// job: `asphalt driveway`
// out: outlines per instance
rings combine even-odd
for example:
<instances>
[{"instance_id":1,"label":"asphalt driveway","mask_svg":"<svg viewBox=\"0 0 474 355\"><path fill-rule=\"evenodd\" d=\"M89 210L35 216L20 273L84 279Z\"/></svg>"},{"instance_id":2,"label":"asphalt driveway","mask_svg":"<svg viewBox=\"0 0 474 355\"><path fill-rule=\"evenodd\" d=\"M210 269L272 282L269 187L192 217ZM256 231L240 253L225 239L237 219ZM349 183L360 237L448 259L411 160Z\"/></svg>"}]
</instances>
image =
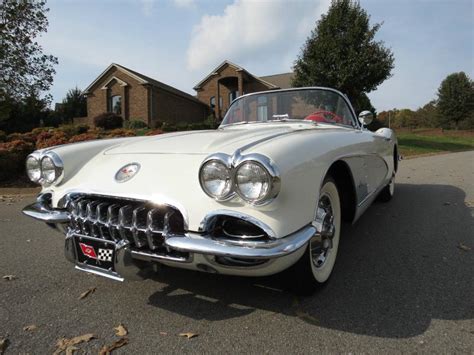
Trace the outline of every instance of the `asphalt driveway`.
<instances>
[{"instance_id":1,"label":"asphalt driveway","mask_svg":"<svg viewBox=\"0 0 474 355\"><path fill-rule=\"evenodd\" d=\"M401 164L395 198L389 204L375 203L355 225L345 230L332 280L325 289L309 298L298 298L282 290L281 278L251 279L230 277L178 270L165 269L152 280L121 283L76 271L63 257L63 237L45 226L21 215L19 210L34 197L3 198L0 204L0 276L15 275L11 282L0 278L0 339L7 339L6 353L53 353L58 338L93 333L97 339L76 346L92 354L118 339L113 328L122 322L128 330L129 342L116 353L189 352L224 353L381 352L403 352L474 353L474 151L405 160ZM78 296L90 287L96 291L80 301ZM177 335L187 332L199 334L191 340ZM37 325L35 330L22 330L27 325Z\"/></svg>"}]
</instances>

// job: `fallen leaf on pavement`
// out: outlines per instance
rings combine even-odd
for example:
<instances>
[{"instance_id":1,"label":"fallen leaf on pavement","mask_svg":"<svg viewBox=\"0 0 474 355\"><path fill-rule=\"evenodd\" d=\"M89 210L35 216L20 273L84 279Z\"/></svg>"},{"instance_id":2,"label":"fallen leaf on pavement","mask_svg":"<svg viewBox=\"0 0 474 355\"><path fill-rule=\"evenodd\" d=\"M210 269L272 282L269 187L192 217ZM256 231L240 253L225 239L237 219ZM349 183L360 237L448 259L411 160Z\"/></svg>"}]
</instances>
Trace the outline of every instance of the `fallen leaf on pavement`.
<instances>
[{"instance_id":1,"label":"fallen leaf on pavement","mask_svg":"<svg viewBox=\"0 0 474 355\"><path fill-rule=\"evenodd\" d=\"M168 335L168 333L166 332L161 332L160 330L159 334L162 335Z\"/></svg>"},{"instance_id":2,"label":"fallen leaf on pavement","mask_svg":"<svg viewBox=\"0 0 474 355\"><path fill-rule=\"evenodd\" d=\"M185 332L187 333L180 333L179 336L183 337L187 337L185 338L190 339L198 336L200 334L189 332Z\"/></svg>"},{"instance_id":3,"label":"fallen leaf on pavement","mask_svg":"<svg viewBox=\"0 0 474 355\"><path fill-rule=\"evenodd\" d=\"M15 275L6 275L2 277L4 280L11 281L17 278L16 277Z\"/></svg>"},{"instance_id":4,"label":"fallen leaf on pavement","mask_svg":"<svg viewBox=\"0 0 474 355\"><path fill-rule=\"evenodd\" d=\"M104 345L101 349L99 353L99 355L109 355L112 351L121 347L127 344L128 344L129 341L127 337L124 337L116 341L112 344L108 346Z\"/></svg>"},{"instance_id":5,"label":"fallen leaf on pavement","mask_svg":"<svg viewBox=\"0 0 474 355\"><path fill-rule=\"evenodd\" d=\"M123 324L119 324L118 326L114 328L116 335L120 337L126 336L128 333L128 331Z\"/></svg>"},{"instance_id":6,"label":"fallen leaf on pavement","mask_svg":"<svg viewBox=\"0 0 474 355\"><path fill-rule=\"evenodd\" d=\"M315 325L316 325L320 322L319 321L318 319L303 311L299 309L296 309L295 312L296 316L301 319L308 323Z\"/></svg>"},{"instance_id":7,"label":"fallen leaf on pavement","mask_svg":"<svg viewBox=\"0 0 474 355\"><path fill-rule=\"evenodd\" d=\"M37 329L38 327L36 325L32 324L33 325L30 325L23 327L23 330L26 331L32 331Z\"/></svg>"},{"instance_id":8,"label":"fallen leaf on pavement","mask_svg":"<svg viewBox=\"0 0 474 355\"><path fill-rule=\"evenodd\" d=\"M96 338L94 334L88 333L90 334L85 334L80 336L74 337L70 339L66 338L62 338L57 341L56 346L57 348L53 354L54 355L60 354L60 353L77 344L84 342L88 342L91 340Z\"/></svg>"},{"instance_id":9,"label":"fallen leaf on pavement","mask_svg":"<svg viewBox=\"0 0 474 355\"><path fill-rule=\"evenodd\" d=\"M79 348L75 346L68 346L65 351L66 353L66 355L73 355L75 351L79 350Z\"/></svg>"},{"instance_id":10,"label":"fallen leaf on pavement","mask_svg":"<svg viewBox=\"0 0 474 355\"><path fill-rule=\"evenodd\" d=\"M9 343L9 340L7 339L0 338L0 354L3 354L7 347Z\"/></svg>"},{"instance_id":11,"label":"fallen leaf on pavement","mask_svg":"<svg viewBox=\"0 0 474 355\"><path fill-rule=\"evenodd\" d=\"M79 296L79 300L81 300L85 298L89 295L95 292L96 288L97 287L92 287L90 288L84 292Z\"/></svg>"},{"instance_id":12,"label":"fallen leaf on pavement","mask_svg":"<svg viewBox=\"0 0 474 355\"><path fill-rule=\"evenodd\" d=\"M465 251L469 251L472 249L466 245L462 243L459 243L458 248Z\"/></svg>"}]
</instances>

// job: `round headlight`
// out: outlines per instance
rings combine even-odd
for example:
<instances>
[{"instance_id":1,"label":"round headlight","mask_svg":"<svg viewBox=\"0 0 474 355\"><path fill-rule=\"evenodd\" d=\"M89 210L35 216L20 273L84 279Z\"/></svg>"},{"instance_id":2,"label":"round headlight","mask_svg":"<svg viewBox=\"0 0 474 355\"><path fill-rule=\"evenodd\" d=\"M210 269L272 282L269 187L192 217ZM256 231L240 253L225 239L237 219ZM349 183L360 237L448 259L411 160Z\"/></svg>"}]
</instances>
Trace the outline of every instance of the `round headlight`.
<instances>
[{"instance_id":1,"label":"round headlight","mask_svg":"<svg viewBox=\"0 0 474 355\"><path fill-rule=\"evenodd\" d=\"M42 158L41 163L41 175L44 180L45 183L50 184L51 184L57 180L60 176L62 172L62 165L59 161L55 163L52 157L51 157L47 155Z\"/></svg>"},{"instance_id":2,"label":"round headlight","mask_svg":"<svg viewBox=\"0 0 474 355\"><path fill-rule=\"evenodd\" d=\"M39 158L38 160L35 156L29 155L26 161L26 171L28 176L30 180L34 182L38 182L41 178L41 168Z\"/></svg>"},{"instance_id":3,"label":"round headlight","mask_svg":"<svg viewBox=\"0 0 474 355\"><path fill-rule=\"evenodd\" d=\"M272 187L272 178L266 169L261 165L253 161L249 161L241 164L237 169L235 177L236 179L237 193L245 200L252 203L257 203L266 199L270 194Z\"/></svg>"},{"instance_id":4,"label":"round headlight","mask_svg":"<svg viewBox=\"0 0 474 355\"><path fill-rule=\"evenodd\" d=\"M232 187L232 181L229 169L227 167L223 162L216 160L210 160L203 165L200 170L200 180L201 186L206 194L213 198L220 200L226 199L230 195Z\"/></svg>"}]
</instances>

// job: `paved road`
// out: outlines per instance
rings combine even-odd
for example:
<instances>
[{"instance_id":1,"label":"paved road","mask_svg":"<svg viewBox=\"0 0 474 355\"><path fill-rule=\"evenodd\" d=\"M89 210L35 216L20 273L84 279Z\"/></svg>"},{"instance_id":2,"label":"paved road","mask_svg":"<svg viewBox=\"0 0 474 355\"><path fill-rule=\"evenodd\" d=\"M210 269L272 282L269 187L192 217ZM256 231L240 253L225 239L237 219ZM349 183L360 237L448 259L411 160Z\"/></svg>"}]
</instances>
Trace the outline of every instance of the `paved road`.
<instances>
[{"instance_id":1,"label":"paved road","mask_svg":"<svg viewBox=\"0 0 474 355\"><path fill-rule=\"evenodd\" d=\"M129 343L116 353L187 352L295 353L308 352L403 352L474 353L474 151L402 161L395 198L389 204L375 203L357 224L346 230L332 280L326 288L312 297L299 299L279 289L281 284L278 278L252 279L219 276L179 270L165 270L153 280L120 283L76 271L63 259L63 238L40 224L20 215L20 210L32 197L11 203L0 202L0 276L12 274L18 278L12 281L0 280L0 337L9 338L7 353L52 353L58 338L94 333L98 339L77 346L89 352L97 352L102 346L115 340L113 328L123 322L129 330ZM78 296L90 287L97 287L96 292L83 300L78 300ZM189 340L176 335L182 332L195 332L200 336ZM21 328L31 324L38 325L38 330L27 332ZM468 252L459 248L460 242L472 249Z\"/></svg>"}]
</instances>

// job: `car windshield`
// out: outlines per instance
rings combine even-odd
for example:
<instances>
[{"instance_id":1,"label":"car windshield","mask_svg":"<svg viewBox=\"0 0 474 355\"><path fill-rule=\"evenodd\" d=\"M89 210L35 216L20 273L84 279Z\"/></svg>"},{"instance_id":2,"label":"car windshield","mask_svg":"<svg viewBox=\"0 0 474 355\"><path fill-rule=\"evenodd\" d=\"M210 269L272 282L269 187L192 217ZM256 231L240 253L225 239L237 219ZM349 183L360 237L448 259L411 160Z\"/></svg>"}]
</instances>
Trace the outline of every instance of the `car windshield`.
<instances>
[{"instance_id":1,"label":"car windshield","mask_svg":"<svg viewBox=\"0 0 474 355\"><path fill-rule=\"evenodd\" d=\"M222 125L227 125L243 123L268 122L275 121L300 120L355 126L353 115L345 99L338 93L334 91L325 89L301 89L299 90L291 90L257 93L240 98L233 103L227 112L222 122Z\"/></svg>"}]
</instances>

